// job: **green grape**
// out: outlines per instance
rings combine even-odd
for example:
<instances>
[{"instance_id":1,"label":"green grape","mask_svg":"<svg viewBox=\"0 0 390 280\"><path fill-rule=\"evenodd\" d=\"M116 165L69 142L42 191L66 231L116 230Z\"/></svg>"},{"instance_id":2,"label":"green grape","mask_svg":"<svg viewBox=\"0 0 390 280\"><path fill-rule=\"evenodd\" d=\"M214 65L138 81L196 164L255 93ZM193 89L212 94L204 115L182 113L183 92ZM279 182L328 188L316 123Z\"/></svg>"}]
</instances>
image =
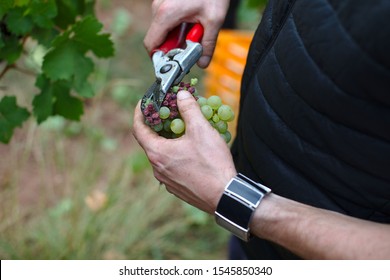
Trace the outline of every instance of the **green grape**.
<instances>
[{"instance_id":1,"label":"green grape","mask_svg":"<svg viewBox=\"0 0 390 280\"><path fill-rule=\"evenodd\" d=\"M204 97L199 97L197 101L200 107L205 106L203 105L207 105L207 99Z\"/></svg>"},{"instance_id":2,"label":"green grape","mask_svg":"<svg viewBox=\"0 0 390 280\"><path fill-rule=\"evenodd\" d=\"M230 142L232 137L230 132L228 131L227 130L224 134L226 138L226 143L229 143Z\"/></svg>"},{"instance_id":3,"label":"green grape","mask_svg":"<svg viewBox=\"0 0 390 280\"><path fill-rule=\"evenodd\" d=\"M235 116L234 112L232 109L232 113L231 117L226 121L228 122L232 122L234 120Z\"/></svg>"},{"instance_id":4,"label":"green grape","mask_svg":"<svg viewBox=\"0 0 390 280\"><path fill-rule=\"evenodd\" d=\"M232 116L233 112L230 106L226 105L221 105L218 109L218 115L220 119L225 121L229 120Z\"/></svg>"},{"instance_id":5,"label":"green grape","mask_svg":"<svg viewBox=\"0 0 390 280\"><path fill-rule=\"evenodd\" d=\"M216 110L222 105L222 101L220 97L215 95L212 96L211 96L207 99L207 103L211 108Z\"/></svg>"},{"instance_id":6,"label":"green grape","mask_svg":"<svg viewBox=\"0 0 390 280\"><path fill-rule=\"evenodd\" d=\"M167 132L171 132L170 125L171 125L171 121L169 120L165 120L164 123L164 130Z\"/></svg>"},{"instance_id":7,"label":"green grape","mask_svg":"<svg viewBox=\"0 0 390 280\"><path fill-rule=\"evenodd\" d=\"M172 88L172 92L175 93L177 93L179 89L179 86L173 86Z\"/></svg>"},{"instance_id":8,"label":"green grape","mask_svg":"<svg viewBox=\"0 0 390 280\"><path fill-rule=\"evenodd\" d=\"M173 133L178 134L179 134L183 133L185 129L185 125L183 120L178 118L171 121L170 127Z\"/></svg>"},{"instance_id":9,"label":"green grape","mask_svg":"<svg viewBox=\"0 0 390 280\"><path fill-rule=\"evenodd\" d=\"M167 119L170 115L170 109L168 107L164 106L162 106L159 111L160 118L163 119Z\"/></svg>"},{"instance_id":10,"label":"green grape","mask_svg":"<svg viewBox=\"0 0 390 280\"><path fill-rule=\"evenodd\" d=\"M204 117L208 120L213 116L213 112L214 113L212 108L208 105L203 105L201 108L202 113Z\"/></svg>"},{"instance_id":11,"label":"green grape","mask_svg":"<svg viewBox=\"0 0 390 280\"><path fill-rule=\"evenodd\" d=\"M161 123L158 124L153 126L153 130L156 132L160 132L163 128L163 124Z\"/></svg>"},{"instance_id":12,"label":"green grape","mask_svg":"<svg viewBox=\"0 0 390 280\"><path fill-rule=\"evenodd\" d=\"M231 140L231 135L229 131L224 132L226 133L220 133L221 137L225 140L226 143L229 143Z\"/></svg>"},{"instance_id":13,"label":"green grape","mask_svg":"<svg viewBox=\"0 0 390 280\"><path fill-rule=\"evenodd\" d=\"M214 128L216 128L214 121L211 119L209 121L210 125Z\"/></svg>"},{"instance_id":14,"label":"green grape","mask_svg":"<svg viewBox=\"0 0 390 280\"><path fill-rule=\"evenodd\" d=\"M215 122L215 127L218 131L218 132L223 134L224 133L227 131L228 127L227 123L224 121L221 120L219 121L216 123Z\"/></svg>"},{"instance_id":15,"label":"green grape","mask_svg":"<svg viewBox=\"0 0 390 280\"><path fill-rule=\"evenodd\" d=\"M214 114L212 118L212 119L214 123L218 123L220 120L218 114Z\"/></svg>"}]
</instances>

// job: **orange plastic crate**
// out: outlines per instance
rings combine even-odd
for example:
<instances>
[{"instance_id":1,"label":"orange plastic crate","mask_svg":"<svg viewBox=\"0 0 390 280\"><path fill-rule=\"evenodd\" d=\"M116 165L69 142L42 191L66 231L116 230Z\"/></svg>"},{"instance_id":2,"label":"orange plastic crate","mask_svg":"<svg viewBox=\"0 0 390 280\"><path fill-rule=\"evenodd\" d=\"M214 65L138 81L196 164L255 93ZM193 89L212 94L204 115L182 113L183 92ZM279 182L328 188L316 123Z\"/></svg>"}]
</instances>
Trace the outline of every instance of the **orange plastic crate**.
<instances>
[{"instance_id":1,"label":"orange plastic crate","mask_svg":"<svg viewBox=\"0 0 390 280\"><path fill-rule=\"evenodd\" d=\"M236 129L236 125L239 107L240 91L241 81L250 44L253 37L253 32L238 30L221 30L218 39L214 55L210 64L206 70L205 81L205 96L217 95L220 96L224 103L232 107L236 115L235 121L229 124L229 130L234 138Z\"/></svg>"}]
</instances>

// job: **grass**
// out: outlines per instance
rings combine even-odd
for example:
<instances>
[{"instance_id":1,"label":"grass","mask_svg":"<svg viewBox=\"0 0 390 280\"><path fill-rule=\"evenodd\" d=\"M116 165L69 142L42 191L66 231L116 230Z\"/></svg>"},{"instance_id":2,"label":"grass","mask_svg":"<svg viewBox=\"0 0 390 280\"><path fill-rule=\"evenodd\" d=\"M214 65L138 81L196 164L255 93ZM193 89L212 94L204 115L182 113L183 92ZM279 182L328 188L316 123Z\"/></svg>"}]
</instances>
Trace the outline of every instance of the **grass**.
<instances>
[{"instance_id":1,"label":"grass","mask_svg":"<svg viewBox=\"0 0 390 280\"><path fill-rule=\"evenodd\" d=\"M205 215L202 220L192 218L195 214L187 211L183 204L165 191L152 177L143 154L139 152L134 152L116 160L105 175L106 180L102 180L102 173L105 167L97 146L91 145L84 154L86 159L71 167L66 164L62 167L67 173L68 184L60 185L66 189L58 190L46 186L47 191L40 193L39 203L33 207L27 208L17 203L17 188L11 187L1 194L3 198L8 197L8 203L2 205L2 212L4 216L1 222L0 259L184 259L223 258L222 248L225 240L224 235L218 233L218 229L213 229L213 222ZM60 152L53 155L51 151L47 154L65 158ZM56 167L60 168L61 163L57 162ZM190 249L186 244L194 244ZM91 198L87 204L86 197Z\"/></svg>"}]
</instances>

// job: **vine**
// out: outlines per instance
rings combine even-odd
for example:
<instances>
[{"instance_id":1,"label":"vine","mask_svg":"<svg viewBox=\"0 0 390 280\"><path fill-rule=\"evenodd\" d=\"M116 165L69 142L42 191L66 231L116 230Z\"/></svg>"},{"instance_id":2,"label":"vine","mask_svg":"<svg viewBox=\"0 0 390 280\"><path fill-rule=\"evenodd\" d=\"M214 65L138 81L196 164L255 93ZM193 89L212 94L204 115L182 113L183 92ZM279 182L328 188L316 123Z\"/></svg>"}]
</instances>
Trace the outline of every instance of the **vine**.
<instances>
[{"instance_id":1,"label":"vine","mask_svg":"<svg viewBox=\"0 0 390 280\"><path fill-rule=\"evenodd\" d=\"M0 99L0 141L7 144L12 137L15 128L22 125L32 114L39 124L52 115L59 115L71 120L79 120L83 112L84 105L83 100L94 96L94 91L87 79L93 71L95 64L91 57L92 55L98 58L107 58L114 55L114 46L109 34L102 32L102 25L94 14L95 0L0 0L0 68L0 81L9 70L17 70L27 74L33 74L36 78L35 84L38 90L32 101L31 111L18 105L16 98L8 93ZM33 40L45 50L42 64L36 73L20 67L16 64L25 51L25 44L27 40Z\"/></svg>"}]
</instances>

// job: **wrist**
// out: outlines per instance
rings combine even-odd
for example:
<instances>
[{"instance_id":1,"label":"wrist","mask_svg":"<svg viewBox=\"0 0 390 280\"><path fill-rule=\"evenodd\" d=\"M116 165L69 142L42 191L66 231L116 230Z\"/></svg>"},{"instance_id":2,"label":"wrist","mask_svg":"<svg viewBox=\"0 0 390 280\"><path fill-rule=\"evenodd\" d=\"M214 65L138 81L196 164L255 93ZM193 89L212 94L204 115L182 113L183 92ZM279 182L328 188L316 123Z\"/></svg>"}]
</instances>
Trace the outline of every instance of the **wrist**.
<instances>
[{"instance_id":1,"label":"wrist","mask_svg":"<svg viewBox=\"0 0 390 280\"><path fill-rule=\"evenodd\" d=\"M250 226L253 234L261 238L265 238L265 237L270 235L272 225L275 220L276 210L278 206L277 199L278 196L272 193L265 197L259 207L254 211L253 216L250 222Z\"/></svg>"}]
</instances>

